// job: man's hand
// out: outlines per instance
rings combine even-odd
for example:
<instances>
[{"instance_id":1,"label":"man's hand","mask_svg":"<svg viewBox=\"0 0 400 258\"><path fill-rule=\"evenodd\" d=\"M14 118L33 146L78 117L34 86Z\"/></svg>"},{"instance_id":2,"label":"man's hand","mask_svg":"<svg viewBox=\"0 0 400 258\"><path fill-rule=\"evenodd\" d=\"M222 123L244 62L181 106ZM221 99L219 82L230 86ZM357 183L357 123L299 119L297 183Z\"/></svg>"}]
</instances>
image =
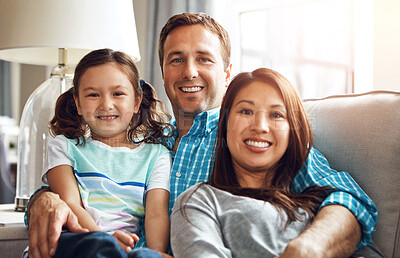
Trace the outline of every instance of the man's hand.
<instances>
[{"instance_id":1,"label":"man's hand","mask_svg":"<svg viewBox=\"0 0 400 258\"><path fill-rule=\"evenodd\" d=\"M131 251L135 245L135 243L139 241L139 237L135 234L134 233L130 234L120 230L116 230L118 231L114 232L113 236L117 241L117 242L122 249L127 253Z\"/></svg>"},{"instance_id":2,"label":"man's hand","mask_svg":"<svg viewBox=\"0 0 400 258\"><path fill-rule=\"evenodd\" d=\"M40 257L50 257L54 255L57 247L58 242L63 226L67 227L70 232L81 233L89 231L81 227L78 223L77 217L73 213L66 203L60 199L58 195L49 191L36 193L35 199L30 201L28 209L29 235L29 257L33 258Z\"/></svg>"},{"instance_id":3,"label":"man's hand","mask_svg":"<svg viewBox=\"0 0 400 258\"><path fill-rule=\"evenodd\" d=\"M295 239L290 242L279 258L294 257L349 257L354 252L361 237L361 228L355 216L345 207L338 205L330 205L322 208L319 212L309 228L308 228Z\"/></svg>"}]
</instances>

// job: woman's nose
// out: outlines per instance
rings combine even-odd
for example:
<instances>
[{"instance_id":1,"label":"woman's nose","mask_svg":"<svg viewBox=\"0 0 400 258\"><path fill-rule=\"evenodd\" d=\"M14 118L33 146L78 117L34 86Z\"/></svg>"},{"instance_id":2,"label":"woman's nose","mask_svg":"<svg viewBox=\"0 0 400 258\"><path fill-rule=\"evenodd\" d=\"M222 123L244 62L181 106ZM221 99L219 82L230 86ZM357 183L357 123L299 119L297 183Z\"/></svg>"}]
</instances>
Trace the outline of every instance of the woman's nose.
<instances>
[{"instance_id":1,"label":"woman's nose","mask_svg":"<svg viewBox=\"0 0 400 258\"><path fill-rule=\"evenodd\" d=\"M270 122L267 116L266 112L257 112L255 115L252 127L255 130L262 133L268 133L270 130Z\"/></svg>"}]
</instances>

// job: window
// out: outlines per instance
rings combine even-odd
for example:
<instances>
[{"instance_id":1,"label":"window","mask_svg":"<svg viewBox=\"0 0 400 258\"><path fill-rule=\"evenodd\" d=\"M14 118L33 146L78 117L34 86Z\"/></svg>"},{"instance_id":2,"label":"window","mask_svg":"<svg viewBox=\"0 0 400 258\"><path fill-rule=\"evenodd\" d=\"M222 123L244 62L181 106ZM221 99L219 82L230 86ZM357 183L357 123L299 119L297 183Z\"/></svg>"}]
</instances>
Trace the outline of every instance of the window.
<instances>
[{"instance_id":1,"label":"window","mask_svg":"<svg viewBox=\"0 0 400 258\"><path fill-rule=\"evenodd\" d=\"M260 67L266 67L276 70L286 77L298 90L302 98L317 98L335 94L341 94L364 91L372 88L372 79L368 73L372 68L372 4L372 0L235 0L230 3L231 17L238 17L237 21L230 21L229 25L226 16L224 20L233 41L233 64L240 63L239 71L250 71ZM357 86L357 73L361 74L362 69L362 76L367 77L370 85ZM370 12L365 11L367 6L371 6ZM235 51L239 52L235 60Z\"/></svg>"}]
</instances>

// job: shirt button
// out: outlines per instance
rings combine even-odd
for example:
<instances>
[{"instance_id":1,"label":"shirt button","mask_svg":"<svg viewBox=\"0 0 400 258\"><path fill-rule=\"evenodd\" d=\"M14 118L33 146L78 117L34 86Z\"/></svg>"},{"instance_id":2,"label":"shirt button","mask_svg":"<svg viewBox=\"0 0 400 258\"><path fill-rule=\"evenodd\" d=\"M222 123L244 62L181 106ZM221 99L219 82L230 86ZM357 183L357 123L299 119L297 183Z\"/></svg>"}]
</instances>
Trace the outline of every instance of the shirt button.
<instances>
[{"instance_id":1,"label":"shirt button","mask_svg":"<svg viewBox=\"0 0 400 258\"><path fill-rule=\"evenodd\" d=\"M181 173L179 172L177 172L176 175L176 177L179 177L177 178L181 177Z\"/></svg>"}]
</instances>

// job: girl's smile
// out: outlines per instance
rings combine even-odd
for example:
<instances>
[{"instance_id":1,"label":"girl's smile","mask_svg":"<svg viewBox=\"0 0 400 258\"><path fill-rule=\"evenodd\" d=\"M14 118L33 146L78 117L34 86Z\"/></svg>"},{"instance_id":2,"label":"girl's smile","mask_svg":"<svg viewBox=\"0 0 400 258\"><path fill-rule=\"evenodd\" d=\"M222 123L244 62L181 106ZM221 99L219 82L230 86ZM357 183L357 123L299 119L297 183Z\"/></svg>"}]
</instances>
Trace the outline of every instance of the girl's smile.
<instances>
[{"instance_id":1,"label":"girl's smile","mask_svg":"<svg viewBox=\"0 0 400 258\"><path fill-rule=\"evenodd\" d=\"M133 86L129 79L121 67L115 63L107 63L102 65L91 67L81 76L78 96L75 100L78 112L83 118L88 125L91 131L92 138L113 146L117 144L126 142L126 133L134 113L138 112L139 107L142 99L136 97L134 91Z\"/></svg>"}]
</instances>

